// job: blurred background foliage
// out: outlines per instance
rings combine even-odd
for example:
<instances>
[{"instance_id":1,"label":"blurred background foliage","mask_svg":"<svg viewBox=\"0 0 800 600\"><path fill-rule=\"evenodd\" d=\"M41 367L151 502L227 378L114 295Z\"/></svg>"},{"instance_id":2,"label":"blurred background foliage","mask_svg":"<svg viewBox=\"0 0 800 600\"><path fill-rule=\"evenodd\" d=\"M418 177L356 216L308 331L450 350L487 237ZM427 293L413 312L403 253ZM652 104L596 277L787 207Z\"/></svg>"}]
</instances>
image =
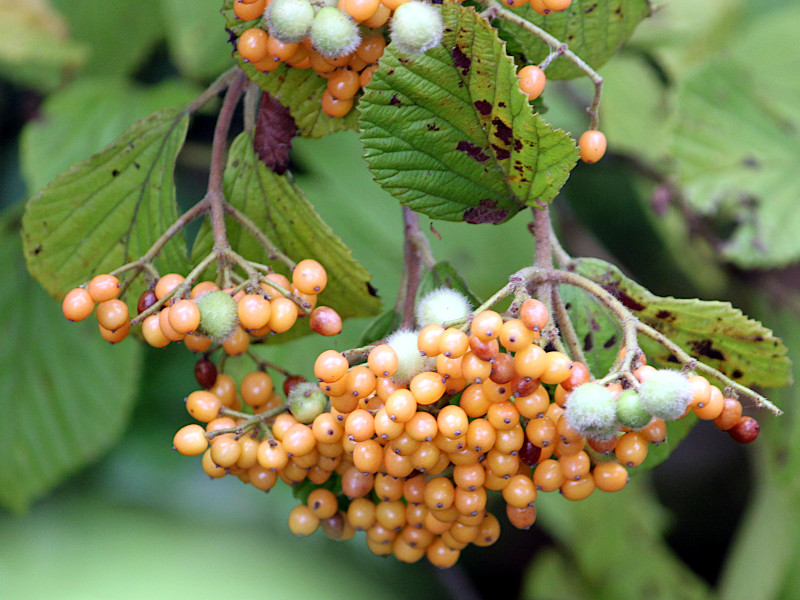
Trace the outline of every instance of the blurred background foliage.
<instances>
[{"instance_id":1,"label":"blurred background foliage","mask_svg":"<svg viewBox=\"0 0 800 600\"><path fill-rule=\"evenodd\" d=\"M0 412L6 434L0 453L0 588L6 598L157 598L243 592L263 598L311 597L472 598L646 598L793 599L800 574L800 447L793 388L766 391L788 413L779 419L761 412L762 435L752 447L741 447L704 422L657 469L636 475L624 491L571 504L557 495L539 499L537 526L522 533L505 524L497 546L467 549L458 566L445 572L373 557L359 541L337 544L319 535L298 541L284 525L294 499L282 485L265 497L230 480L209 482L196 461L169 451L172 433L188 421L181 400L194 386L193 357L181 348L145 349L132 340L108 349L90 325L68 325L57 306L26 273L19 242L20 204L69 166L103 147L132 122L161 107L183 105L232 62L217 0L145 0L135 3L0 0L0 201L2 205L0 319L3 329ZM790 0L721 0L711 3L669 0L638 28L628 45L600 71L605 78L601 125L609 139L610 153L599 165L577 167L555 204L557 225L570 253L610 259L656 294L729 300L782 335L796 365L800 356L800 238L797 232L798 94L800 9ZM318 140L295 139L292 171L311 201L369 271L388 308L399 285L402 235L399 206L370 179L356 133L340 133ZM429 231L436 257L454 263L480 298L504 284L504 275L532 262L532 242L525 214L497 227L435 222ZM214 115L212 110L196 117L175 173L179 200L186 207L202 196ZM586 127L589 81L555 82L544 96L549 121L578 134ZM304 338L270 349L272 359L308 376L314 356L331 341ZM368 321L350 320L334 347L354 346Z\"/></svg>"}]
</instances>

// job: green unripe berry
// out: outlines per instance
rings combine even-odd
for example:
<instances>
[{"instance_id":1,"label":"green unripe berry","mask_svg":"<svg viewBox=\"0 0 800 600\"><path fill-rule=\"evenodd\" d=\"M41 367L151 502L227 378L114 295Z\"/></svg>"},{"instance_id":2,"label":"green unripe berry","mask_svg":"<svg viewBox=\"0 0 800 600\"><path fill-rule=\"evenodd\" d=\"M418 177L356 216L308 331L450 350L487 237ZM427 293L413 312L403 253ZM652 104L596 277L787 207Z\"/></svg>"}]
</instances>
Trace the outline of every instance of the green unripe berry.
<instances>
[{"instance_id":1,"label":"green unripe berry","mask_svg":"<svg viewBox=\"0 0 800 600\"><path fill-rule=\"evenodd\" d=\"M273 0L266 9L265 16L270 35L285 43L294 43L302 41L309 33L315 14L314 8L308 0Z\"/></svg>"},{"instance_id":2,"label":"green unripe berry","mask_svg":"<svg viewBox=\"0 0 800 600\"><path fill-rule=\"evenodd\" d=\"M201 315L199 331L217 343L223 343L229 339L238 323L238 307L236 301L227 293L223 291L213 291L202 296L195 301Z\"/></svg>"},{"instance_id":3,"label":"green unripe berry","mask_svg":"<svg viewBox=\"0 0 800 600\"><path fill-rule=\"evenodd\" d=\"M391 41L404 53L414 55L422 54L440 43L443 37L444 27L443 21L440 11L430 3L412 0L401 5L394 11L391 22Z\"/></svg>"},{"instance_id":4,"label":"green unripe berry","mask_svg":"<svg viewBox=\"0 0 800 600\"><path fill-rule=\"evenodd\" d=\"M333 6L326 6L319 10L311 26L310 36L313 47L324 56L334 58L349 54L357 48L361 39L357 24L350 16Z\"/></svg>"},{"instance_id":5,"label":"green unripe berry","mask_svg":"<svg viewBox=\"0 0 800 600\"><path fill-rule=\"evenodd\" d=\"M425 295L417 305L416 312L417 324L421 327L434 323L439 324L464 320L468 317L471 311L471 307L466 297L458 291L447 288L439 288Z\"/></svg>"},{"instance_id":6,"label":"green unripe berry","mask_svg":"<svg viewBox=\"0 0 800 600\"><path fill-rule=\"evenodd\" d=\"M288 395L289 412L301 423L312 423L316 417L324 411L326 407L327 397L321 390L317 383L303 382L292 388Z\"/></svg>"},{"instance_id":7,"label":"green unripe berry","mask_svg":"<svg viewBox=\"0 0 800 600\"><path fill-rule=\"evenodd\" d=\"M617 418L621 424L632 429L640 429L646 426L652 419L652 415L643 407L641 398L636 390L629 389L621 392L616 401L616 410Z\"/></svg>"},{"instance_id":8,"label":"green unripe berry","mask_svg":"<svg viewBox=\"0 0 800 600\"><path fill-rule=\"evenodd\" d=\"M618 424L616 412L616 404L613 396L609 390L603 386L596 383L585 383L574 389L567 399L564 415L569 425L583 436L602 440L609 439L618 430Z\"/></svg>"},{"instance_id":9,"label":"green unripe berry","mask_svg":"<svg viewBox=\"0 0 800 600\"><path fill-rule=\"evenodd\" d=\"M654 373L644 382L640 386L638 390L644 409L656 417L666 420L676 420L684 415L692 397L692 391L686 375L674 370L659 370Z\"/></svg>"},{"instance_id":10,"label":"green unripe berry","mask_svg":"<svg viewBox=\"0 0 800 600\"><path fill-rule=\"evenodd\" d=\"M407 385L415 375L424 371L432 369L435 364L435 360L422 356L417 345L417 339L418 333L413 331L403 329L395 332L388 337L386 342L396 352L398 359L398 367L395 373L392 377L392 380L401 385Z\"/></svg>"}]
</instances>

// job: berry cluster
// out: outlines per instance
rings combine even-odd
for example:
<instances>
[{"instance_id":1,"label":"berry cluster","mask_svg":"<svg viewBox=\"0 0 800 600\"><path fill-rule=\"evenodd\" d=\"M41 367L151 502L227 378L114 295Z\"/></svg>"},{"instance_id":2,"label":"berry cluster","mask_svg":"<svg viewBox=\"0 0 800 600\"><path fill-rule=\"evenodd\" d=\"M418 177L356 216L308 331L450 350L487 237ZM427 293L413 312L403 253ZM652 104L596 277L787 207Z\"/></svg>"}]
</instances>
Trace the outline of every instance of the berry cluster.
<instances>
[{"instance_id":1,"label":"berry cluster","mask_svg":"<svg viewBox=\"0 0 800 600\"><path fill-rule=\"evenodd\" d=\"M570 500L585 499L597 489L607 492L620 491L628 482L628 470L643 463L650 444L662 443L667 433L665 421L694 413L728 431L740 442L752 441L759 430L756 422L741 415L741 404L702 378L640 364L623 383L593 383L587 367L562 353L543 349L537 342L549 319L546 307L534 298L522 303L515 319L487 309L469 318L470 308L463 296L451 290L439 290L422 300L417 308L418 331L400 330L362 354L350 356L330 349L320 354L313 365L319 385L293 377L284 385L287 403L274 391L272 380L263 370L245 376L238 388L226 373L197 379L206 389L190 393L186 406L190 415L207 425L189 424L177 432L173 444L183 455L203 454L202 467L212 478L232 474L262 490L269 490L280 480L311 493L289 515L289 528L298 535L308 535L320 528L332 539L348 539L363 529L369 549L380 555L393 554L402 561L413 562L425 557L437 567L452 566L467 545L489 546L498 538L501 525L487 509L488 494L501 493L509 521L518 528L530 528L536 517L535 500L539 493L557 491ZM468 332L448 323L469 322ZM243 401L252 412L239 413Z\"/></svg>"},{"instance_id":2,"label":"berry cluster","mask_svg":"<svg viewBox=\"0 0 800 600\"><path fill-rule=\"evenodd\" d=\"M270 273L253 282L249 280L235 288L222 289L213 281L203 281L193 286L183 275L172 273L161 276L140 297L137 304L137 316L131 321L127 304L118 298L121 286L117 277L109 274L98 275L85 285L71 290L62 301L63 316L72 321L80 321L90 316L97 304L96 314L101 335L111 343L121 342L128 334L132 324L141 324L141 333L147 344L159 348L181 340L193 352L205 352L216 342L230 356L242 355L248 348L252 337L258 338L289 331L302 315L309 314L309 324L315 332L328 336L337 335L342 329L341 318L331 307L317 306L317 297L327 285L327 274L321 264L312 259L304 259L294 267L291 282L285 275Z\"/></svg>"},{"instance_id":3,"label":"berry cluster","mask_svg":"<svg viewBox=\"0 0 800 600\"><path fill-rule=\"evenodd\" d=\"M342 117L352 109L356 95L369 82L386 45L387 23L391 29L391 40L406 54L419 54L437 45L442 38L443 24L439 10L431 4L418 0L340 0L337 4L321 0L235 0L234 12L239 19L249 21L258 19L258 23L241 34L237 42L237 49L241 57L263 72L275 71L282 62L293 68L313 70L329 82L320 102L324 112L333 117Z\"/></svg>"}]
</instances>

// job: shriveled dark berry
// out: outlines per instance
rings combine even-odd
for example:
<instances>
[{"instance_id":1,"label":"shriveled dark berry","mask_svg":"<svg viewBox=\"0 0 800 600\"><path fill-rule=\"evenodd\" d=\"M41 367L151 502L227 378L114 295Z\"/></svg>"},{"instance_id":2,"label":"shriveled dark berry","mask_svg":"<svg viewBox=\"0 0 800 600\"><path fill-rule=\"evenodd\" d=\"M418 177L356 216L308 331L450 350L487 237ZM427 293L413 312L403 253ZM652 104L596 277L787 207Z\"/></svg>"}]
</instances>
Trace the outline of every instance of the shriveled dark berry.
<instances>
[{"instance_id":1,"label":"shriveled dark berry","mask_svg":"<svg viewBox=\"0 0 800 600\"><path fill-rule=\"evenodd\" d=\"M739 443L749 443L753 441L758 437L760 430L760 426L755 418L747 416L742 416L738 421L728 432L735 441Z\"/></svg>"},{"instance_id":2,"label":"shriveled dark berry","mask_svg":"<svg viewBox=\"0 0 800 600\"><path fill-rule=\"evenodd\" d=\"M217 369L214 363L209 359L204 357L197 360L194 367L195 377L199 385L206 389L210 389L216 381L217 377Z\"/></svg>"}]
</instances>

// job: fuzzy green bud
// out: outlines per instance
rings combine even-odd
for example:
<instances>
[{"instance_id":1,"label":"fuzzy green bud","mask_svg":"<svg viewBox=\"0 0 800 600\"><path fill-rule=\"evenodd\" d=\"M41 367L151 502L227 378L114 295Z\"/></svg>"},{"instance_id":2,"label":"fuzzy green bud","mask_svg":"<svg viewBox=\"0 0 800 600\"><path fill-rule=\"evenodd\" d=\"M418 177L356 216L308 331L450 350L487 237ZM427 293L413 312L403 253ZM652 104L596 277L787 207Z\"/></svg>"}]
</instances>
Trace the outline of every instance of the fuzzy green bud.
<instances>
[{"instance_id":1,"label":"fuzzy green bud","mask_svg":"<svg viewBox=\"0 0 800 600\"><path fill-rule=\"evenodd\" d=\"M326 6L319 10L312 24L310 35L313 47L326 57L335 58L349 54L357 48L361 39L357 24L350 16L333 6Z\"/></svg>"},{"instance_id":2,"label":"fuzzy green bud","mask_svg":"<svg viewBox=\"0 0 800 600\"><path fill-rule=\"evenodd\" d=\"M416 306L416 315L418 326L423 327L433 323L440 324L467 319L471 311L471 307L466 297L457 290L446 288L438 288L425 295Z\"/></svg>"},{"instance_id":3,"label":"fuzzy green bud","mask_svg":"<svg viewBox=\"0 0 800 600\"><path fill-rule=\"evenodd\" d=\"M566 406L564 414L570 426L583 436L602 440L609 439L617 431L618 425L615 399L609 390L603 386L596 383L586 383L575 388L567 398Z\"/></svg>"},{"instance_id":4,"label":"fuzzy green bud","mask_svg":"<svg viewBox=\"0 0 800 600\"><path fill-rule=\"evenodd\" d=\"M217 343L222 343L228 340L233 333L238 323L238 309L237 302L227 293L223 291L214 291L197 298L196 303L201 315L199 331Z\"/></svg>"},{"instance_id":5,"label":"fuzzy green bud","mask_svg":"<svg viewBox=\"0 0 800 600\"><path fill-rule=\"evenodd\" d=\"M623 425L632 429L640 429L646 426L652 419L652 415L643 407L641 399L637 391L631 389L622 391L616 400L616 412L619 422Z\"/></svg>"},{"instance_id":6,"label":"fuzzy green bud","mask_svg":"<svg viewBox=\"0 0 800 600\"><path fill-rule=\"evenodd\" d=\"M402 329L395 332L388 337L386 342L396 352L398 359L398 366L397 370L392 377L393 381L401 385L407 385L415 375L424 371L432 369L435 365L435 359L422 356L418 348L417 343L418 332Z\"/></svg>"},{"instance_id":7,"label":"fuzzy green bud","mask_svg":"<svg viewBox=\"0 0 800 600\"><path fill-rule=\"evenodd\" d=\"M312 423L316 417L324 411L326 407L327 397L321 390L317 384L309 382L303 382L298 384L289 392L287 400L291 414L301 423Z\"/></svg>"},{"instance_id":8,"label":"fuzzy green bud","mask_svg":"<svg viewBox=\"0 0 800 600\"><path fill-rule=\"evenodd\" d=\"M269 34L285 43L294 43L302 41L309 33L315 14L314 8L308 0L273 0L266 9L265 14Z\"/></svg>"},{"instance_id":9,"label":"fuzzy green bud","mask_svg":"<svg viewBox=\"0 0 800 600\"><path fill-rule=\"evenodd\" d=\"M401 5L395 9L390 23L392 43L405 54L416 55L423 53L439 44L442 40L444 29L443 19L439 10L431 4L415 0L412 0Z\"/></svg>"},{"instance_id":10,"label":"fuzzy green bud","mask_svg":"<svg viewBox=\"0 0 800 600\"><path fill-rule=\"evenodd\" d=\"M684 415L692 397L692 391L686 375L675 370L659 370L654 373L644 382L640 386L638 391L641 398L643 408L654 416L666 420L676 420Z\"/></svg>"}]
</instances>

